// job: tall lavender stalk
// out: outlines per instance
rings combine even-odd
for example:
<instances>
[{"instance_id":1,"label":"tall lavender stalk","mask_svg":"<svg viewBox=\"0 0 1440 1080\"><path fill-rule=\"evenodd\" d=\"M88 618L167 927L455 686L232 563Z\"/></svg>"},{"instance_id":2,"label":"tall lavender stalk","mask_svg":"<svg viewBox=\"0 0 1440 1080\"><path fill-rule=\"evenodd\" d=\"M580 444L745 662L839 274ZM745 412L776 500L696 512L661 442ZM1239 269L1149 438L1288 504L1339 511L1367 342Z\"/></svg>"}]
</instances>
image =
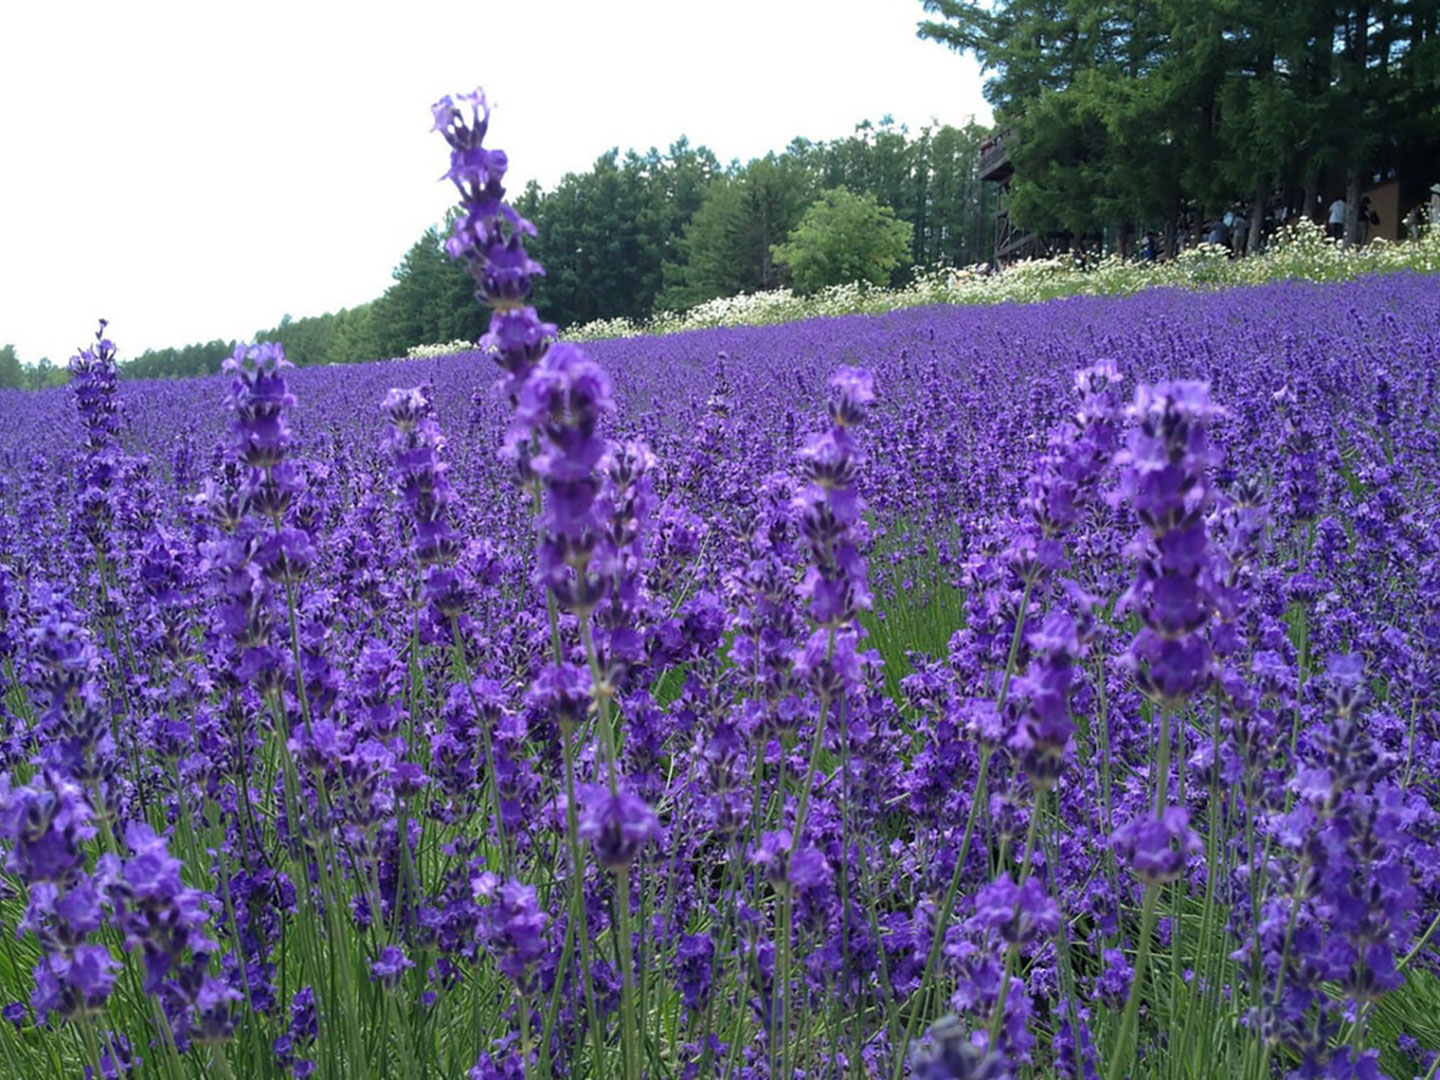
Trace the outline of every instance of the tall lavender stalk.
<instances>
[{"instance_id":1,"label":"tall lavender stalk","mask_svg":"<svg viewBox=\"0 0 1440 1080\"><path fill-rule=\"evenodd\" d=\"M600 659L592 629L592 616L615 578L616 546L597 503L607 442L598 431L603 417L613 409L609 380L598 366L574 345L550 345L555 332L525 303L533 278L544 271L524 250L524 237L535 231L504 199L505 153L484 147L490 109L481 90L443 99L433 107L435 126L451 145L450 177L462 200L446 247L451 256L465 261L477 285L476 298L493 309L489 330L480 343L506 374L501 386L516 408L505 442L521 480L535 492L539 535L534 582L546 591L557 669L565 669L555 608L574 614L589 669L589 693L595 708L595 729L605 774L604 788L576 788L570 732L564 729L566 829L571 855L572 916L578 925L597 1073L603 1075L604 1055L591 976L580 837L590 839L602 864L612 869L616 885L616 929L622 980L622 1037L626 1075L638 1078L641 1069L629 891L629 865L640 845L659 830L653 811L621 784L613 705L617 690Z\"/></svg>"},{"instance_id":2,"label":"tall lavender stalk","mask_svg":"<svg viewBox=\"0 0 1440 1080\"><path fill-rule=\"evenodd\" d=\"M876 398L872 373L844 366L830 379L828 405L830 427L809 439L801 454L801 472L805 483L796 499L800 527L808 548L809 565L797 590L811 621L811 634L795 651L794 672L808 683L817 703L811 742L805 756L797 805L792 824L766 835L751 859L761 865L779 895L776 929L779 1030L778 1060L782 1076L791 1068L790 1028L794 1018L792 955L792 925L795 887L822 861L818 850L804 841L816 772L833 705L860 688L860 633L856 619L871 603L863 551L868 536L862 517L867 505L858 488L864 454L853 436Z\"/></svg>"},{"instance_id":3,"label":"tall lavender stalk","mask_svg":"<svg viewBox=\"0 0 1440 1080\"><path fill-rule=\"evenodd\" d=\"M1126 467L1123 488L1144 530L1131 546L1136 558L1136 576L1121 605L1139 615L1142 625L1127 654L1138 685L1157 707L1160 719L1153 770L1154 794L1150 810L1119 827L1112 843L1145 888L1134 973L1111 1059L1109 1080L1118 1080L1128 1067L1161 886L1178 877L1200 843L1189 827L1188 809L1170 801L1172 720L1190 698L1204 691L1213 675L1210 645L1202 631L1211 610L1206 518L1212 498L1208 471L1218 460L1207 439L1206 422L1219 414L1204 383L1170 383L1138 389L1133 409L1137 423L1122 461Z\"/></svg>"},{"instance_id":4,"label":"tall lavender stalk","mask_svg":"<svg viewBox=\"0 0 1440 1080\"><path fill-rule=\"evenodd\" d=\"M79 529L94 551L101 580L102 596L112 583L108 580L107 565L112 560L110 527L115 515L114 497L123 456L117 441L121 424L115 344L104 335L108 321L101 319L95 335L95 345L82 350L69 361L70 390L85 432L84 457L79 504Z\"/></svg>"}]
</instances>

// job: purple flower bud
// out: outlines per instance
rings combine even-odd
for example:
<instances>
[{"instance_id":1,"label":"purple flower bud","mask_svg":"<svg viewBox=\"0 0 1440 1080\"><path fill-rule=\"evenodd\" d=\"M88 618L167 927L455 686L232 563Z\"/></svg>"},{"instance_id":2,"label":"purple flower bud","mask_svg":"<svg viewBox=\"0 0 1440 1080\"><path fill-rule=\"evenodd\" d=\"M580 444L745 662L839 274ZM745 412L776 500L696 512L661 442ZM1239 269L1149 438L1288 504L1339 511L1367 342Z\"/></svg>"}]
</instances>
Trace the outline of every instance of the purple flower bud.
<instances>
[{"instance_id":1,"label":"purple flower bud","mask_svg":"<svg viewBox=\"0 0 1440 1080\"><path fill-rule=\"evenodd\" d=\"M534 966L545 951L549 917L539 907L535 888L515 881L503 881L493 873L486 872L477 876L472 883L473 897L484 904L479 926L479 939L496 960L499 971L513 982L518 992L528 994L534 991Z\"/></svg>"},{"instance_id":2,"label":"purple flower bud","mask_svg":"<svg viewBox=\"0 0 1440 1080\"><path fill-rule=\"evenodd\" d=\"M996 930L1003 940L1012 945L1024 945L1055 933L1059 928L1060 910L1038 878L1030 877L1023 886L1016 886L1007 873L1002 873L1000 877L982 888L975 901L975 912L970 921L971 926Z\"/></svg>"},{"instance_id":3,"label":"purple flower bud","mask_svg":"<svg viewBox=\"0 0 1440 1080\"><path fill-rule=\"evenodd\" d=\"M104 1006L113 988L116 974L120 966L106 947L99 945L82 945L67 953L54 953L43 956L34 969L36 985L30 1004L37 1015L43 1018L51 1012L70 1018L94 1013Z\"/></svg>"},{"instance_id":4,"label":"purple flower bud","mask_svg":"<svg viewBox=\"0 0 1440 1080\"><path fill-rule=\"evenodd\" d=\"M602 865L613 868L628 866L645 842L660 835L660 821L643 799L623 789L612 794L607 786L600 784L582 785L577 793L580 804L577 831L580 837L591 842Z\"/></svg>"},{"instance_id":5,"label":"purple flower bud","mask_svg":"<svg viewBox=\"0 0 1440 1080\"><path fill-rule=\"evenodd\" d=\"M397 946L391 945L383 948L379 956L371 965L371 977L387 989L395 989L399 984L400 978L406 970L414 967L414 963L406 957L402 949Z\"/></svg>"},{"instance_id":6,"label":"purple flower bud","mask_svg":"<svg viewBox=\"0 0 1440 1080\"><path fill-rule=\"evenodd\" d=\"M956 1016L946 1016L934 1023L924 1038L910 1047L909 1062L912 1076L917 1080L1009 1080L1014 1075L1002 1053L986 1049L984 1032L970 1032Z\"/></svg>"},{"instance_id":7,"label":"purple flower bud","mask_svg":"<svg viewBox=\"0 0 1440 1080\"><path fill-rule=\"evenodd\" d=\"M1167 806L1159 815L1145 814L1134 818L1116 830L1112 838L1113 847L1141 881L1148 886L1171 881L1181 874L1189 857L1203 849L1199 837L1188 827L1188 813L1183 807Z\"/></svg>"},{"instance_id":8,"label":"purple flower bud","mask_svg":"<svg viewBox=\"0 0 1440 1080\"><path fill-rule=\"evenodd\" d=\"M805 891L828 884L831 876L829 866L821 852L809 844L795 851L789 828L763 832L759 843L751 853L750 862L760 870L764 878L779 888Z\"/></svg>"}]
</instances>

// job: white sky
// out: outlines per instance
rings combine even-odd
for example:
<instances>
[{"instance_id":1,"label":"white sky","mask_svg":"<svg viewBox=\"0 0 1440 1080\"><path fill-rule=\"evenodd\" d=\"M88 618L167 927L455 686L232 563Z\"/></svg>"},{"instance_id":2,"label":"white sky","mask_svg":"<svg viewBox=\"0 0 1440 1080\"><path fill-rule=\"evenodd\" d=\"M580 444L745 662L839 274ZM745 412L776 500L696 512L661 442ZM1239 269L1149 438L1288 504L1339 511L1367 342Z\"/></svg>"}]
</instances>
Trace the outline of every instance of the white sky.
<instances>
[{"instance_id":1,"label":"white sky","mask_svg":"<svg viewBox=\"0 0 1440 1080\"><path fill-rule=\"evenodd\" d=\"M889 114L912 127L990 119L976 64L914 34L925 13L919 0L597 0L341 3L315 0L15 2L0 7L0 343L14 343L22 359L64 361L105 316L123 359L153 347L248 336L290 313L297 318L362 303L381 295L403 253L451 202L445 144L430 128L429 105L442 94L483 85L495 108L487 144L508 151L512 194L533 176L547 188L610 148L664 149L682 133L712 148L723 163L781 149L797 134L816 140L847 136L859 121Z\"/></svg>"}]
</instances>

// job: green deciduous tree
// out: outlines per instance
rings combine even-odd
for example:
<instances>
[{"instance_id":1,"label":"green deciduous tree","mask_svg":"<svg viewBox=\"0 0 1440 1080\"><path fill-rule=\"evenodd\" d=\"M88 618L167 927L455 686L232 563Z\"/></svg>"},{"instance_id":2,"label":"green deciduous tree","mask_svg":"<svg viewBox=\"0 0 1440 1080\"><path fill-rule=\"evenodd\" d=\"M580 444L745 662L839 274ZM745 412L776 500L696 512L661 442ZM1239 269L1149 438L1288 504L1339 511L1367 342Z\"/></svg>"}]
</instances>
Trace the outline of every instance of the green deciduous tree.
<instances>
[{"instance_id":1,"label":"green deciduous tree","mask_svg":"<svg viewBox=\"0 0 1440 1080\"><path fill-rule=\"evenodd\" d=\"M772 248L796 226L814 191L814 179L805 159L791 152L755 159L742 168L733 164L726 174L715 178L705 191L705 198L685 227L676 255L664 268L664 288L655 301L655 309L682 310L708 300L774 288L779 284L779 273L773 261Z\"/></svg>"},{"instance_id":2,"label":"green deciduous tree","mask_svg":"<svg viewBox=\"0 0 1440 1080\"><path fill-rule=\"evenodd\" d=\"M712 152L681 137L665 151L609 151L586 172L569 174L549 193L532 182L514 201L518 211L538 226L530 251L547 269L531 297L539 310L562 328L596 318L646 317L659 309L682 310L711 299L775 288L782 282L782 267L775 261L820 191L838 188L888 208L884 235L898 235L899 224L908 223L908 248L890 261L839 262L841 278L896 281L901 268L911 263L960 265L989 260L993 228L993 187L977 180L978 151L988 132L981 126L923 128L917 137L887 118L858 125L853 135L825 143L796 138L784 151L722 168ZM384 295L369 303L322 315L285 319L255 337L281 343L297 365L340 363L395 356L418 344L476 339L486 330L486 310L474 301L474 280L443 249L449 225L427 229L404 254ZM233 351L234 342L216 341L148 351L121 366L124 377L176 377L214 372ZM801 255L790 276L804 289L820 264Z\"/></svg>"},{"instance_id":3,"label":"green deciduous tree","mask_svg":"<svg viewBox=\"0 0 1440 1080\"><path fill-rule=\"evenodd\" d=\"M355 362L377 358L382 355L374 317L375 302L332 313L295 320L287 315L276 328L256 332L256 340L279 342L284 346L287 358L298 366Z\"/></svg>"},{"instance_id":4,"label":"green deciduous tree","mask_svg":"<svg viewBox=\"0 0 1440 1080\"><path fill-rule=\"evenodd\" d=\"M68 366L57 366L47 357L42 357L36 364L28 368L26 374L26 383L29 389L41 389L66 385L69 380Z\"/></svg>"},{"instance_id":5,"label":"green deciduous tree","mask_svg":"<svg viewBox=\"0 0 1440 1080\"><path fill-rule=\"evenodd\" d=\"M786 242L772 246L775 262L783 268L797 291L807 294L827 286L860 282L881 285L889 284L893 270L908 263L913 226L896 218L893 209L880 204L873 194L856 195L842 188L828 189L808 208Z\"/></svg>"},{"instance_id":6,"label":"green deciduous tree","mask_svg":"<svg viewBox=\"0 0 1440 1080\"><path fill-rule=\"evenodd\" d=\"M7 344L0 348L0 389L20 389L26 386L25 372L14 345Z\"/></svg>"}]
</instances>

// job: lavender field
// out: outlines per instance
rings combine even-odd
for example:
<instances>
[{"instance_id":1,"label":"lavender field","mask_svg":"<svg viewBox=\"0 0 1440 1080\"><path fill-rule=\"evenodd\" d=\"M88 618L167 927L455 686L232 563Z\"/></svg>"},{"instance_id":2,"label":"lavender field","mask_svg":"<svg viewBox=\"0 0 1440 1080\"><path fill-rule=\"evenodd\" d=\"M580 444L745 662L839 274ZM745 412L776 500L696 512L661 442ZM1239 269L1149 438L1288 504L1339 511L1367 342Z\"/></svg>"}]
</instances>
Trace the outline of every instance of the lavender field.
<instances>
[{"instance_id":1,"label":"lavender field","mask_svg":"<svg viewBox=\"0 0 1440 1080\"><path fill-rule=\"evenodd\" d=\"M270 1077L1402 1077L1434 1075L1440 1038L1440 700L1439 288L1422 275L978 308L941 308L573 345L554 343L524 299L528 268L478 136L456 112L445 129L465 210L454 243L497 312L485 353L327 369L288 369L275 346L243 348L223 377L117 384L108 332L73 362L69 391L0 394L0 1003L3 1076Z\"/></svg>"}]
</instances>

